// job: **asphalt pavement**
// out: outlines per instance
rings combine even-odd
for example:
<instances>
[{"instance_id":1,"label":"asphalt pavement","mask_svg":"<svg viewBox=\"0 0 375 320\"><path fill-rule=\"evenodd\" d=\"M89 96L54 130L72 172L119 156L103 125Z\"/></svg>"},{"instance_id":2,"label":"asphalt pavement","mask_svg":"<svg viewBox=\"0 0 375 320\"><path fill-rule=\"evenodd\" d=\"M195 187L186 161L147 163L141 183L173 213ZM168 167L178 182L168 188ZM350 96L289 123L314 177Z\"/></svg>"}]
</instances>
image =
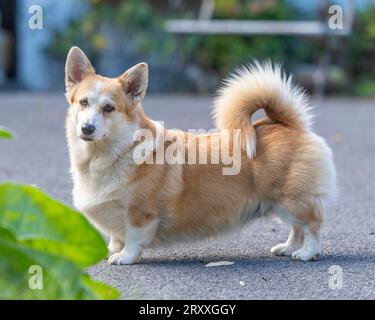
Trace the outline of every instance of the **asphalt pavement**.
<instances>
[{"instance_id":1,"label":"asphalt pavement","mask_svg":"<svg viewBox=\"0 0 375 320\"><path fill-rule=\"evenodd\" d=\"M287 239L289 228L276 219L266 219L255 222L236 234L206 241L179 244L169 247L145 251L139 264L128 266L108 266L105 260L88 270L94 279L106 282L120 290L124 299L371 299L375 299L375 100L360 100L345 98L325 100L316 104L315 111L316 117L314 130L325 138L333 149L338 175L339 198L336 204L327 212L325 225L323 229L323 254L320 261L305 263L285 257L272 257L268 250L274 245ZM72 185L69 173L69 164L64 129L65 115L67 107L63 94L33 94L20 92L0 93L0 124L9 128L17 135L14 141L0 141L0 182L11 181L34 184L61 200L71 205L72 201L71 193ZM144 103L146 113L154 119L164 121L167 128L213 128L210 113L211 97L173 96L147 96ZM232 265L207 268L205 264L217 261L231 261Z\"/></svg>"}]
</instances>

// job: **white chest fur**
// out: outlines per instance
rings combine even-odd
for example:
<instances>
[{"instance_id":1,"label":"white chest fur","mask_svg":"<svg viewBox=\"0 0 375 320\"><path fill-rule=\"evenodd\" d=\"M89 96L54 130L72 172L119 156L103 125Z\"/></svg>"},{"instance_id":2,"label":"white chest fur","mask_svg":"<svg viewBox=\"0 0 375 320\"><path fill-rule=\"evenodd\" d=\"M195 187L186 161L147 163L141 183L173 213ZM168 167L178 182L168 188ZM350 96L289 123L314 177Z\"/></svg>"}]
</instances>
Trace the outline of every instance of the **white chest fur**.
<instances>
[{"instance_id":1,"label":"white chest fur","mask_svg":"<svg viewBox=\"0 0 375 320\"><path fill-rule=\"evenodd\" d=\"M112 232L114 228L122 230L128 205L130 201L131 192L127 186L128 180L135 167L132 157L132 153L126 145L121 148L105 148L101 149L85 142L77 141L70 145L71 161L71 171L74 185L73 192L73 202L75 207L85 215L94 224L105 233Z\"/></svg>"},{"instance_id":2,"label":"white chest fur","mask_svg":"<svg viewBox=\"0 0 375 320\"><path fill-rule=\"evenodd\" d=\"M93 224L106 233L115 232L123 233L128 205L130 201L131 192L127 191L127 182L130 168L122 168L123 170L112 168L107 168L107 170L98 172L89 170L84 173L73 170L74 189L73 190L73 200L75 207L83 213Z\"/></svg>"}]
</instances>

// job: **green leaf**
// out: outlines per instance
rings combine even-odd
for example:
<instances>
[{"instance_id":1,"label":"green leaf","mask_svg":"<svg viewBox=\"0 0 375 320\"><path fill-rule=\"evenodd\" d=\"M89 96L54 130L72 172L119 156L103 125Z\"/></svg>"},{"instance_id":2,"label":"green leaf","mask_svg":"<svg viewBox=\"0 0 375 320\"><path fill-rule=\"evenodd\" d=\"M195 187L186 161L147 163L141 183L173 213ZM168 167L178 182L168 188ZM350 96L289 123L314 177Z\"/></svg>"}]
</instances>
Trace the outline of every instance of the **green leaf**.
<instances>
[{"instance_id":1,"label":"green leaf","mask_svg":"<svg viewBox=\"0 0 375 320\"><path fill-rule=\"evenodd\" d=\"M89 276L88 276L83 279L83 282L87 288L91 290L95 295L94 299L117 300L120 296L120 292L112 287L100 282L92 280Z\"/></svg>"},{"instance_id":2,"label":"green leaf","mask_svg":"<svg viewBox=\"0 0 375 320\"><path fill-rule=\"evenodd\" d=\"M5 240L12 241L16 241L15 236L8 230L0 227L0 239Z\"/></svg>"},{"instance_id":3,"label":"green leaf","mask_svg":"<svg viewBox=\"0 0 375 320\"><path fill-rule=\"evenodd\" d=\"M0 299L72 299L76 300L87 299L116 299L119 295L118 291L103 284L97 283L91 280L78 266L62 257L53 255L35 250L14 241L3 239L0 230L0 272L2 276L0 278ZM38 280L41 287L36 288L30 285L34 284L38 272L40 276ZM39 268L37 270L31 268Z\"/></svg>"},{"instance_id":4,"label":"green leaf","mask_svg":"<svg viewBox=\"0 0 375 320\"><path fill-rule=\"evenodd\" d=\"M107 254L107 249L104 241L100 234L93 228L83 215L63 204L53 199L38 189L31 186L7 183L0 185L0 227L10 230L19 242L28 247L33 249L54 255L60 255L65 257L81 267L87 267L105 258Z\"/></svg>"},{"instance_id":5,"label":"green leaf","mask_svg":"<svg viewBox=\"0 0 375 320\"><path fill-rule=\"evenodd\" d=\"M0 138L7 139L12 139L13 137L12 133L4 128L2 127L0 127Z\"/></svg>"}]
</instances>

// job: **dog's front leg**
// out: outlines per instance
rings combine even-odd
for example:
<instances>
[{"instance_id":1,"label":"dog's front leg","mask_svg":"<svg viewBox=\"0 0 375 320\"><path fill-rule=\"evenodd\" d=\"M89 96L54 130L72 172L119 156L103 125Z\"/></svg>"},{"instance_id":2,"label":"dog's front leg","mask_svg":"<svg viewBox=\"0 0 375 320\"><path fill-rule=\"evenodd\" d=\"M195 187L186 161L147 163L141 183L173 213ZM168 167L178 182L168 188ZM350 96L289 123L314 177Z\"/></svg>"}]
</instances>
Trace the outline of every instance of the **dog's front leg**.
<instances>
[{"instance_id":1,"label":"dog's front leg","mask_svg":"<svg viewBox=\"0 0 375 320\"><path fill-rule=\"evenodd\" d=\"M109 257L108 263L117 265L126 264L134 264L138 259L140 255L143 248L151 243L155 235L157 229L158 221L157 219L148 220L140 226L136 226L132 223L130 218L126 226L125 237L125 245L121 251L113 254Z\"/></svg>"}]
</instances>

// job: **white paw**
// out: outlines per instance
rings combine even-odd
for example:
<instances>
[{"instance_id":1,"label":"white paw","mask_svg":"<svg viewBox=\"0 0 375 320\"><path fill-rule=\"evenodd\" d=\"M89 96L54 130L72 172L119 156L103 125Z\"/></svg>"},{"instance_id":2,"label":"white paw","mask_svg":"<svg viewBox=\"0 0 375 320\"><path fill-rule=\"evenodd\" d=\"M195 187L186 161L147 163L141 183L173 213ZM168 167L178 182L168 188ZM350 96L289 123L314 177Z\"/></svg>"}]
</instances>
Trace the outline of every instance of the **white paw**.
<instances>
[{"instance_id":1,"label":"white paw","mask_svg":"<svg viewBox=\"0 0 375 320\"><path fill-rule=\"evenodd\" d=\"M134 264L137 260L138 257L136 256L127 254L123 252L118 252L111 255L108 260L108 264L119 265L127 265Z\"/></svg>"},{"instance_id":2,"label":"white paw","mask_svg":"<svg viewBox=\"0 0 375 320\"><path fill-rule=\"evenodd\" d=\"M296 251L297 248L294 246L292 246L287 243L281 243L277 245L273 247L272 247L270 251L272 255L281 256L291 256L294 251Z\"/></svg>"},{"instance_id":3,"label":"white paw","mask_svg":"<svg viewBox=\"0 0 375 320\"><path fill-rule=\"evenodd\" d=\"M294 252L293 251L292 257L293 259L298 260L305 261L318 260L319 258L319 252L303 249L301 249Z\"/></svg>"}]
</instances>

